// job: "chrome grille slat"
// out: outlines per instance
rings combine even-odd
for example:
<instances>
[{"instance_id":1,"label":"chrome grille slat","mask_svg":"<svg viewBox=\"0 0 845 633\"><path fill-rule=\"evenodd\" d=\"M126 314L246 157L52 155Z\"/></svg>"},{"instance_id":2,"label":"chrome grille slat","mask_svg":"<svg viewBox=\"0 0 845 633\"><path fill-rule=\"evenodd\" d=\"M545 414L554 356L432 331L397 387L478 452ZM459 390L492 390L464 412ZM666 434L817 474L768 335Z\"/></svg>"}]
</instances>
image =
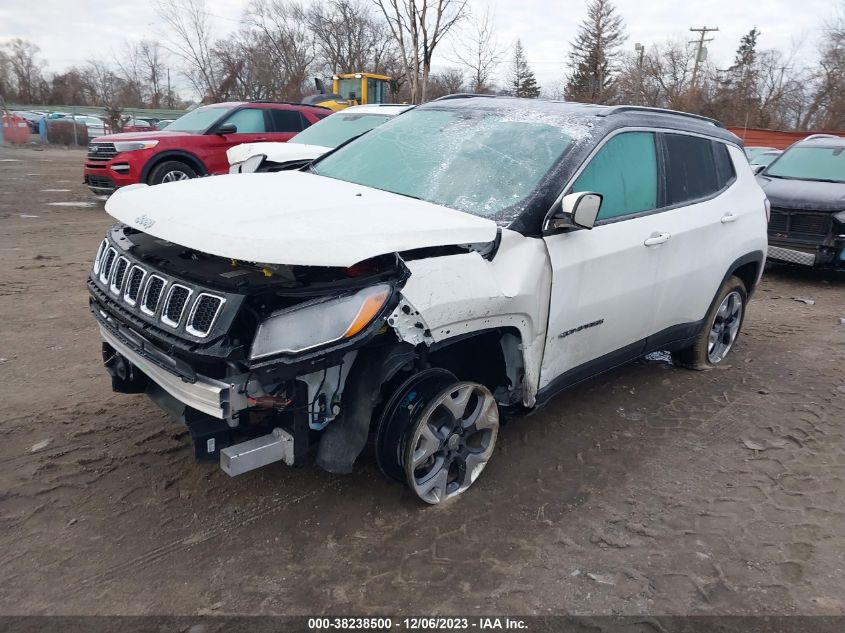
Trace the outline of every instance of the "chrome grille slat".
<instances>
[{"instance_id":1,"label":"chrome grille slat","mask_svg":"<svg viewBox=\"0 0 845 633\"><path fill-rule=\"evenodd\" d=\"M200 293L193 305L187 319L185 328L188 333L200 338L207 336L213 327L225 301L224 298L206 293Z\"/></svg>"},{"instance_id":2,"label":"chrome grille slat","mask_svg":"<svg viewBox=\"0 0 845 633\"><path fill-rule=\"evenodd\" d=\"M161 314L161 321L167 325L174 328L178 327L193 291L186 286L174 282L169 289Z\"/></svg>"},{"instance_id":3,"label":"chrome grille slat","mask_svg":"<svg viewBox=\"0 0 845 633\"><path fill-rule=\"evenodd\" d=\"M156 312L167 283L165 279L157 275L151 275L145 288L141 303L141 311L148 315L153 316Z\"/></svg>"},{"instance_id":4,"label":"chrome grille slat","mask_svg":"<svg viewBox=\"0 0 845 633\"><path fill-rule=\"evenodd\" d=\"M136 305L145 281L147 273L144 269L137 265L133 265L129 272L123 297L125 302L132 306Z\"/></svg>"},{"instance_id":5,"label":"chrome grille slat","mask_svg":"<svg viewBox=\"0 0 845 633\"><path fill-rule=\"evenodd\" d=\"M126 273L129 267L129 260L125 257L121 256L117 260L116 264L114 264L114 272L109 288L112 293L119 295L121 292Z\"/></svg>"},{"instance_id":6,"label":"chrome grille slat","mask_svg":"<svg viewBox=\"0 0 845 633\"><path fill-rule=\"evenodd\" d=\"M100 267L102 260L103 253L104 253L108 246L108 242L104 239L100 244L96 254L94 262L93 271L96 276L100 271Z\"/></svg>"},{"instance_id":7,"label":"chrome grille slat","mask_svg":"<svg viewBox=\"0 0 845 633\"><path fill-rule=\"evenodd\" d=\"M227 297L206 291L203 287L182 283L177 279L170 279L154 272L116 246L107 238L100 243L94 261L92 277L109 295L116 295L116 300L142 314L146 320L165 324L173 329L180 329L186 334L200 339L208 336L223 313Z\"/></svg>"},{"instance_id":8,"label":"chrome grille slat","mask_svg":"<svg viewBox=\"0 0 845 633\"><path fill-rule=\"evenodd\" d=\"M117 252L114 247L109 248L104 257L101 268L99 280L104 284L109 284L114 262L117 256Z\"/></svg>"}]
</instances>

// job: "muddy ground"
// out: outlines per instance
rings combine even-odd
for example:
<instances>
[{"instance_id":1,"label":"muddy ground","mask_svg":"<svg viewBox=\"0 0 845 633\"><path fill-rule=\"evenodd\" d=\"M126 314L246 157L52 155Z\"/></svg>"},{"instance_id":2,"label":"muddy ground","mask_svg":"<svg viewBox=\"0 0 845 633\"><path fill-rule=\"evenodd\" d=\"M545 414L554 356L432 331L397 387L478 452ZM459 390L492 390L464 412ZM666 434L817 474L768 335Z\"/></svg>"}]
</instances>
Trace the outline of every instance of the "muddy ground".
<instances>
[{"instance_id":1,"label":"muddy ground","mask_svg":"<svg viewBox=\"0 0 845 633\"><path fill-rule=\"evenodd\" d=\"M0 423L0 614L318 614L325 613L450 614L500 613L655 614L845 613L845 324L845 279L780 268L768 272L728 366L706 373L685 372L657 359L627 366L564 394L536 414L509 424L501 432L497 453L473 490L454 504L424 508L399 486L382 478L369 458L350 477L331 476L312 466L294 470L279 464L231 480L215 466L195 464L187 433L142 396L113 395L101 363L99 337L87 308L85 278L98 242L110 222L101 205L81 184L82 151L4 148L0 150L0 394L4 414ZM792 297L811 297L813 306Z\"/></svg>"}]
</instances>

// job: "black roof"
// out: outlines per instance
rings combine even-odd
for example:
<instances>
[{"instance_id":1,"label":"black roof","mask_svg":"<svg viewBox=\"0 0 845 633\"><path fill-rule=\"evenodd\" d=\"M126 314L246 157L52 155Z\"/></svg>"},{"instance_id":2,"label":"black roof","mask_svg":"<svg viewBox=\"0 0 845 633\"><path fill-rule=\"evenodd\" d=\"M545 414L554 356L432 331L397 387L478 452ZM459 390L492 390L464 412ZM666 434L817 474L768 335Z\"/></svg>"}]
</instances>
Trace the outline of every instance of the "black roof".
<instances>
[{"instance_id":1,"label":"black roof","mask_svg":"<svg viewBox=\"0 0 845 633\"><path fill-rule=\"evenodd\" d=\"M446 96L418 107L425 108L450 109L464 109L511 110L530 111L555 115L570 115L584 119L593 118L595 127L605 127L609 130L619 127L639 126L681 130L706 135L740 146L742 145L740 139L728 130L717 120L694 114L665 109L627 105L603 105L543 99L532 99L493 95L454 94Z\"/></svg>"}]
</instances>

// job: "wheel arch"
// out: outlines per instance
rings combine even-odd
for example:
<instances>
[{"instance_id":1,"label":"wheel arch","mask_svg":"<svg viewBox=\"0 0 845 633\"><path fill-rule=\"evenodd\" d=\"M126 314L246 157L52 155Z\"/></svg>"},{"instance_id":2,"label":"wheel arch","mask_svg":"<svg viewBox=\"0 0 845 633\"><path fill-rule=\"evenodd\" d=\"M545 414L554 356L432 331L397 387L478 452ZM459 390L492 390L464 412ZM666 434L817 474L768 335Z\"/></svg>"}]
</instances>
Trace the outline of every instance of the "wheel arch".
<instances>
[{"instance_id":1,"label":"wheel arch","mask_svg":"<svg viewBox=\"0 0 845 633\"><path fill-rule=\"evenodd\" d=\"M207 175L208 171L204 163L195 155L189 152L182 150L167 150L153 156L142 168L140 179L141 182L147 182L151 173L157 166L166 161L171 160L176 160L184 162L190 166L201 176Z\"/></svg>"},{"instance_id":2,"label":"wheel arch","mask_svg":"<svg viewBox=\"0 0 845 633\"><path fill-rule=\"evenodd\" d=\"M760 279L764 264L765 256L762 251L757 251L747 254L737 259L732 265L722 281L721 287L729 276L735 276L739 278L745 286L746 291L749 298L751 297Z\"/></svg>"}]
</instances>

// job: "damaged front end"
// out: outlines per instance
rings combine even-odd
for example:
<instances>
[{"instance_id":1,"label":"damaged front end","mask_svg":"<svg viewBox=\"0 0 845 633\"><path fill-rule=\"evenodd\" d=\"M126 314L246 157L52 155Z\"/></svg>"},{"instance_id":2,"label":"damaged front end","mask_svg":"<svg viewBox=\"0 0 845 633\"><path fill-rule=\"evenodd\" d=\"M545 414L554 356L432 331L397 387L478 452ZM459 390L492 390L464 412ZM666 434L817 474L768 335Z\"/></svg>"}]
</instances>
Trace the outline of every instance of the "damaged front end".
<instances>
[{"instance_id":1,"label":"damaged front end","mask_svg":"<svg viewBox=\"0 0 845 633\"><path fill-rule=\"evenodd\" d=\"M400 343L386 322L402 300L399 292L410 274L397 254L377 256L351 267L283 266L231 260L180 246L124 225L115 225L100 244L89 279L90 305L104 339L103 358L116 392L145 394L189 428L198 460L217 461L232 476L277 460L296 466L319 442L318 463L334 472L347 472L366 442L367 425L339 420L354 415L357 407L370 408L375 374L386 376L409 360L408 345ZM367 355L366 362L354 362L359 354ZM326 434L331 422L338 429Z\"/></svg>"}]
</instances>

